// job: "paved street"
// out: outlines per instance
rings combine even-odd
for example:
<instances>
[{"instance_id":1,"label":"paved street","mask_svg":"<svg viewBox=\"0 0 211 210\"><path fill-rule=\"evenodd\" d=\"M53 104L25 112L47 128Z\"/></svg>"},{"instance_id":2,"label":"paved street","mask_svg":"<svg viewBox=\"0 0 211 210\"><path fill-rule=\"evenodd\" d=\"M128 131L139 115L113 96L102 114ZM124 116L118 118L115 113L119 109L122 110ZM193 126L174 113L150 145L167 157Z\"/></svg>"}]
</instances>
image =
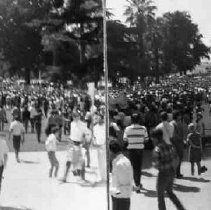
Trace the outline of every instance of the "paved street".
<instances>
[{"instance_id":1,"label":"paved street","mask_svg":"<svg viewBox=\"0 0 211 210\"><path fill-rule=\"evenodd\" d=\"M72 209L82 210L84 209L91 210L106 209L106 189L105 184L94 185L95 173L94 163L92 169L87 169L86 178L90 182L81 183L79 179L74 177L71 173L69 174L68 183L61 183L58 179L48 178L48 171L49 165L46 153L44 152L24 152L20 154L22 162L18 165L15 161L14 153L9 153L9 160L7 169L5 170L1 196L0 201L0 209L7 210L57 210L61 209L65 210ZM182 171L186 178L180 180L176 180L175 191L188 210L210 210L211 202L210 198L211 188L211 174L210 170L205 174L199 177L198 175L192 177L190 174L190 167L189 163L185 161L182 166ZM157 203L155 187L156 181L156 170L151 168L151 152L147 151L145 153L145 163L143 173L142 182L145 189L139 194L134 193L132 197L132 206L131 210L137 210L141 209L146 210L150 209L157 210ZM59 177L62 177L64 171L65 159L65 152L59 152L57 156L60 162L60 170ZM205 159L202 163L209 167L211 163L211 148L207 148L205 155ZM167 205L169 210L173 210L175 209L169 200L167 198Z\"/></svg>"},{"instance_id":2,"label":"paved street","mask_svg":"<svg viewBox=\"0 0 211 210\"><path fill-rule=\"evenodd\" d=\"M64 150L68 142L64 141L59 146L61 151L57 153L60 164L59 179L48 178L48 174L49 164L46 152L44 152L44 144L37 144L35 134L27 134L26 141L22 149L21 158L22 162L19 164L16 163L13 151L10 142L9 162L4 174L4 179L2 185L2 191L0 199L0 210L67 210L71 209L82 210L106 210L107 205L106 198L106 184L94 184L96 177L96 155L94 150L92 153L92 165L91 169L86 169L86 176L87 182L83 183L70 172L67 184L61 183L60 179L64 172L66 153ZM211 210L211 204L210 196L211 192L211 174L210 169L211 161L211 148L209 144L205 151L204 158L202 165L206 165L209 169L208 172L200 176L196 175L194 177L190 175L190 165L185 157L182 167L182 172L185 176L184 179L176 180L174 188L176 193L183 203L187 210ZM155 188L157 171L151 167L151 151L145 151L144 163L142 181L144 188L140 194L133 193L131 210L157 210L157 201ZM210 128L211 120L206 107L205 118L206 128ZM168 210L176 210L170 201L166 199ZM46 138L43 133L43 140Z\"/></svg>"}]
</instances>

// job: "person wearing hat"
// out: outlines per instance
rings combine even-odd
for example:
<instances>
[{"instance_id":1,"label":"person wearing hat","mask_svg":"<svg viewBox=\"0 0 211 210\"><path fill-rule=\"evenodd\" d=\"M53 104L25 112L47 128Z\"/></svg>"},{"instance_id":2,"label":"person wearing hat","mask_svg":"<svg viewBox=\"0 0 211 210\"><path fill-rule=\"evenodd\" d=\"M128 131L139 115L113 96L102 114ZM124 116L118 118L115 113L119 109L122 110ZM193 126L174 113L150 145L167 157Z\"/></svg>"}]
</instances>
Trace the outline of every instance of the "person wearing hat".
<instances>
[{"instance_id":1,"label":"person wearing hat","mask_svg":"<svg viewBox=\"0 0 211 210\"><path fill-rule=\"evenodd\" d=\"M20 163L19 154L20 149L20 145L21 141L23 144L24 140L24 136L25 130L23 125L20 121L20 120L19 116L14 116L14 121L11 122L9 129L9 140L11 139L11 135L13 135L13 145L15 152L16 159L18 163Z\"/></svg>"}]
</instances>

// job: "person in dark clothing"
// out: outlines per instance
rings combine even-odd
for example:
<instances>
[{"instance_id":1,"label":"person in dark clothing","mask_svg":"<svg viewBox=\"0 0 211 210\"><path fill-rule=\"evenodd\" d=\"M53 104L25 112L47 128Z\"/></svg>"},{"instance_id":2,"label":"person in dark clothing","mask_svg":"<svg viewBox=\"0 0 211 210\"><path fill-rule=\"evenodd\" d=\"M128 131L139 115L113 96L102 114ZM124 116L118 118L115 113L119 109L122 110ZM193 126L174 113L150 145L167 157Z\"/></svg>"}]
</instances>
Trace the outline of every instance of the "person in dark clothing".
<instances>
[{"instance_id":1,"label":"person in dark clothing","mask_svg":"<svg viewBox=\"0 0 211 210\"><path fill-rule=\"evenodd\" d=\"M179 163L176 172L176 176L177 178L181 178L184 176L181 173L181 165L183 157L184 151L183 131L183 126L181 121L182 117L180 112L178 111L174 111L173 114L173 122L172 120L171 124L174 128L173 136L172 140L172 144L175 146L177 153L179 157Z\"/></svg>"},{"instance_id":2,"label":"person in dark clothing","mask_svg":"<svg viewBox=\"0 0 211 210\"><path fill-rule=\"evenodd\" d=\"M35 108L37 113L34 118L35 127L37 138L38 143L41 143L41 139L39 138L41 138L41 134L42 120L42 111L40 107L36 105Z\"/></svg>"},{"instance_id":3,"label":"person in dark clothing","mask_svg":"<svg viewBox=\"0 0 211 210\"><path fill-rule=\"evenodd\" d=\"M47 99L45 98L44 102L43 103L44 112L46 119L48 117L49 103Z\"/></svg>"},{"instance_id":4,"label":"person in dark clothing","mask_svg":"<svg viewBox=\"0 0 211 210\"><path fill-rule=\"evenodd\" d=\"M28 124L30 120L30 113L28 109L27 105L25 105L22 112L22 122L24 126L25 130L25 133L27 133L28 129Z\"/></svg>"},{"instance_id":5,"label":"person in dark clothing","mask_svg":"<svg viewBox=\"0 0 211 210\"><path fill-rule=\"evenodd\" d=\"M178 156L174 146L172 144L168 144L164 141L163 136L163 131L160 129L154 129L152 133L151 137L155 146L153 153L153 163L154 167L158 169L157 185L158 207L159 210L166 210L165 199L165 192L166 192L169 198L174 204L178 210L185 210L185 209L182 204L174 193L173 190L173 184L177 166L178 162Z\"/></svg>"}]
</instances>

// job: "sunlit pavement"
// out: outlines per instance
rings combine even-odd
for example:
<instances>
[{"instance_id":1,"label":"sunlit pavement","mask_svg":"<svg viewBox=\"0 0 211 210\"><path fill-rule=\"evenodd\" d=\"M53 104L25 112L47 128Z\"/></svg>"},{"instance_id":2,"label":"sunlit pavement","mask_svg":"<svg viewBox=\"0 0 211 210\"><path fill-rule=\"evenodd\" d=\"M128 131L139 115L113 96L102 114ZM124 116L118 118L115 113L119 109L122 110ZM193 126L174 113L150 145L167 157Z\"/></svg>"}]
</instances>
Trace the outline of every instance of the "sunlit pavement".
<instances>
[{"instance_id":1,"label":"sunlit pavement","mask_svg":"<svg viewBox=\"0 0 211 210\"><path fill-rule=\"evenodd\" d=\"M96 177L96 168L87 169L86 178L88 182L82 182L78 177L74 177L70 171L67 183L62 183L60 180L64 172L66 153L64 152L58 152L57 154L60 164L60 170L58 179L48 177L49 164L46 152L24 152L20 154L22 162L18 164L15 160L14 153L10 153L8 165L5 171L2 186L2 190L0 200L0 209L7 210L63 210L67 210L71 209L76 210L97 210L99 209L106 210L107 206L106 197L106 188L105 184L94 184ZM210 169L204 174L200 176L197 175L193 176L190 175L190 167L189 163L185 161L182 166L182 173L184 174L184 178L180 180L176 179L174 188L176 193L186 208L190 210L210 210L211 204L210 196L211 192L211 174ZM143 168L142 183L144 188L140 194L133 193L132 198L131 210L137 210L141 209L146 210L157 210L157 201L155 188L156 184L156 177L157 171L151 167L151 152L147 151L145 153L145 164ZM207 166L209 168L211 161L211 148L206 148L205 157L202 164ZM173 204L166 197L167 210L175 210Z\"/></svg>"},{"instance_id":2,"label":"sunlit pavement","mask_svg":"<svg viewBox=\"0 0 211 210\"><path fill-rule=\"evenodd\" d=\"M175 179L174 192L182 202L187 210L211 210L211 201L210 197L211 191L211 170L209 166L211 165L211 148L207 148L205 154L204 160L202 161L202 165L206 165L208 167L208 171L200 176L196 174L197 171L195 167L195 176L192 176L190 170L190 165L186 160L182 164L182 173L185 177L182 179ZM133 193L132 198L132 202L131 210L158 210L157 206L156 187L156 179L157 171L152 168L148 168L144 167L142 179L143 189L140 194ZM166 202L167 210L176 210L176 209L169 199L166 196ZM145 159L150 157L150 154L145 155Z\"/></svg>"},{"instance_id":3,"label":"sunlit pavement","mask_svg":"<svg viewBox=\"0 0 211 210\"><path fill-rule=\"evenodd\" d=\"M95 184L96 176L96 168L87 169L86 178L88 182L81 182L80 177L74 177L70 171L67 183L62 183L60 180L63 176L65 164L66 154L65 152L58 152L57 156L60 163L60 169L58 178L49 178L48 176L49 164L47 154L46 152L23 152L20 157L21 163L16 163L14 153L9 153L9 158L8 165L5 171L4 176L0 201L0 209L7 210L61 210L67 210L74 209L81 210L85 209L90 210L106 209L106 185L102 183L100 184Z\"/></svg>"},{"instance_id":4,"label":"sunlit pavement","mask_svg":"<svg viewBox=\"0 0 211 210\"><path fill-rule=\"evenodd\" d=\"M107 210L106 188L106 184L95 184L96 176L96 154L92 151L92 165L91 169L86 169L86 176L87 182L82 182L70 172L67 183L63 183L59 180L63 175L65 166L66 152L57 152L57 156L60 163L60 169L58 179L48 177L49 163L46 152L40 152L39 150L44 151L44 144L37 144L35 134L27 134L26 142L22 150L25 151L39 151L35 152L22 152L20 156L22 161L20 164L16 163L13 151L9 154L9 158L8 165L4 173L4 178L2 182L2 191L0 197L0 210L87 210ZM202 165L208 166L208 171L200 176L191 176L190 170L190 166L185 155L182 167L183 179L176 179L174 189L176 194L182 202L187 210L211 210L211 201L210 197L211 193L211 143L205 150ZM144 162L142 178L143 189L140 194L133 193L131 205L131 210L158 210L157 205L156 188L156 179L157 171L151 167L151 151L145 151L144 158ZM204 113L206 128L211 130L211 117L208 112L207 106ZM167 197L166 200L167 210L174 210L176 209ZM66 142L60 144L62 150L65 148ZM46 138L43 133L43 140ZM10 142L10 149L13 150Z\"/></svg>"}]
</instances>

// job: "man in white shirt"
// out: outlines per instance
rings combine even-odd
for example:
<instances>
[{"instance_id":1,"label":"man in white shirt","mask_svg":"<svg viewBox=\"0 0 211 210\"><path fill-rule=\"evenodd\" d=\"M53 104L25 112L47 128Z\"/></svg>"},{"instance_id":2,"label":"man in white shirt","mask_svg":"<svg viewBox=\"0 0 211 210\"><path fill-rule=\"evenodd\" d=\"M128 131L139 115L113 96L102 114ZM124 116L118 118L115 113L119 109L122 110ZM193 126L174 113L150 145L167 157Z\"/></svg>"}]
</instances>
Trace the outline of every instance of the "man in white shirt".
<instances>
[{"instance_id":1,"label":"man in white shirt","mask_svg":"<svg viewBox=\"0 0 211 210\"><path fill-rule=\"evenodd\" d=\"M34 133L34 128L35 124L34 123L34 119L37 114L35 107L35 106L34 102L31 102L31 106L29 107L30 117L31 129L31 133Z\"/></svg>"},{"instance_id":2,"label":"man in white shirt","mask_svg":"<svg viewBox=\"0 0 211 210\"><path fill-rule=\"evenodd\" d=\"M130 198L132 193L133 185L133 171L132 166L129 159L122 154L121 151L121 147L118 141L114 140L112 140L109 145L110 150L112 154L114 157L112 164L112 179L111 186L112 208L114 210L129 210L130 208Z\"/></svg>"},{"instance_id":3,"label":"man in white shirt","mask_svg":"<svg viewBox=\"0 0 211 210\"><path fill-rule=\"evenodd\" d=\"M157 125L156 128L157 129L159 129L163 131L163 137L164 141L168 144L172 144L171 140L173 136L174 130L173 124L172 126L168 121L168 114L166 112L162 112L161 114L161 118L162 122Z\"/></svg>"},{"instance_id":4,"label":"man in white shirt","mask_svg":"<svg viewBox=\"0 0 211 210\"><path fill-rule=\"evenodd\" d=\"M71 123L70 135L70 139L72 144L71 146L68 146L67 156L66 167L64 177L61 181L66 182L69 170L72 165L72 167L74 175L80 175L83 180L85 180L85 152L83 147L82 149L82 140L84 140L85 133L87 128L85 123L83 123L80 119L80 113L76 111L74 112L73 113L73 120Z\"/></svg>"},{"instance_id":5,"label":"man in white shirt","mask_svg":"<svg viewBox=\"0 0 211 210\"><path fill-rule=\"evenodd\" d=\"M21 140L23 144L24 140L24 136L25 130L23 124L19 121L19 117L18 116L14 116L14 121L12 121L9 129L9 140L11 139L11 135L13 135L13 145L15 152L17 162L20 163L19 155L20 147Z\"/></svg>"},{"instance_id":6,"label":"man in white shirt","mask_svg":"<svg viewBox=\"0 0 211 210\"><path fill-rule=\"evenodd\" d=\"M3 172L6 167L8 156L9 149L5 140L1 138L0 139L0 192L1 190L1 185Z\"/></svg>"},{"instance_id":7,"label":"man in white shirt","mask_svg":"<svg viewBox=\"0 0 211 210\"><path fill-rule=\"evenodd\" d=\"M96 147L98 160L99 175L99 179L96 181L106 181L106 127L104 121L104 117L103 115L99 115L99 120L97 124L93 127L93 131L94 141L93 145Z\"/></svg>"}]
</instances>

